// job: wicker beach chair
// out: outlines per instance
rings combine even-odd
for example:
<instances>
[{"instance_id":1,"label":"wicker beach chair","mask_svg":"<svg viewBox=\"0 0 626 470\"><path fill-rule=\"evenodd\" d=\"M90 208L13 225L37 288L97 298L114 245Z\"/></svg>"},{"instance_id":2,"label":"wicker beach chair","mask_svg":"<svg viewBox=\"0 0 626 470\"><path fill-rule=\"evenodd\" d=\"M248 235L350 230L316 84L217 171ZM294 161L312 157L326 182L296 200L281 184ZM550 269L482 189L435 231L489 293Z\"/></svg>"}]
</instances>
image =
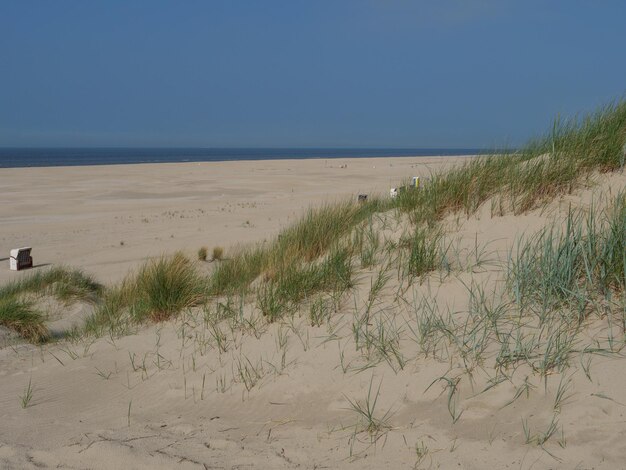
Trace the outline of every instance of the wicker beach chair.
<instances>
[{"instance_id":1,"label":"wicker beach chair","mask_svg":"<svg viewBox=\"0 0 626 470\"><path fill-rule=\"evenodd\" d=\"M16 271L33 267L33 260L30 254L32 249L31 247L21 247L23 248L12 249L10 252L10 270L14 270Z\"/></svg>"}]
</instances>

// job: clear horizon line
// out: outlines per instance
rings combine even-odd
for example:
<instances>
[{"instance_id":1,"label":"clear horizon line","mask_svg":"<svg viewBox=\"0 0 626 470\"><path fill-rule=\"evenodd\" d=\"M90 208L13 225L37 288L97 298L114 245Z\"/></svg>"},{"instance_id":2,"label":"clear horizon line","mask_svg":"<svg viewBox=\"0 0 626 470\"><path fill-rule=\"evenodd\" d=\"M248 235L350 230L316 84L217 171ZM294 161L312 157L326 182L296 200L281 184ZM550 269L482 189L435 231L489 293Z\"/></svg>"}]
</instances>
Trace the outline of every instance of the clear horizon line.
<instances>
[{"instance_id":1,"label":"clear horizon line","mask_svg":"<svg viewBox=\"0 0 626 470\"><path fill-rule=\"evenodd\" d=\"M223 149L271 149L283 150L298 149L319 149L323 150L327 149L370 150L455 150L453 149L464 150L501 150L500 148L494 147L454 146L427 146L423 147L415 146L348 146L344 145L338 146L147 146L125 145L79 146L69 145L65 146L57 145L49 146L39 145L29 146L0 146L0 149L203 149L214 149L218 150ZM503 147L503 149L512 147Z\"/></svg>"}]
</instances>

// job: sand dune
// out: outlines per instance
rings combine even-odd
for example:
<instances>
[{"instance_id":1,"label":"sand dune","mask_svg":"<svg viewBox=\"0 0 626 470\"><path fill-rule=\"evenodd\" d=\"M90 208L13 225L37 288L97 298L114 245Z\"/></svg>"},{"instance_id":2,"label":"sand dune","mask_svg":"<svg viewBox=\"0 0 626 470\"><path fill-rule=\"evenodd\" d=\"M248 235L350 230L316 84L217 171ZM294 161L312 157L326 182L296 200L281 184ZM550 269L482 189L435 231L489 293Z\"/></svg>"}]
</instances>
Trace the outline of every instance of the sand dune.
<instances>
[{"instance_id":1,"label":"sand dune","mask_svg":"<svg viewBox=\"0 0 626 470\"><path fill-rule=\"evenodd\" d=\"M249 305L241 313L250 322L246 328L224 322L207 327L204 309L189 310L174 321L144 327L127 336L59 342L42 347L20 344L0 350L0 466L4 468L373 468L622 468L626 451L622 436L625 427L626 383L621 355L594 356L589 379L583 371L587 355L565 372L538 377L525 365L519 366L512 381L503 380L491 389L495 377L489 366L474 368L470 377L457 373L465 367L460 356L423 353L410 330L423 298L465 320L472 286L481 286L494 307L503 290L503 265L523 234L526 238L563 217L570 207L588 208L592 199L598 211L626 182L625 174L596 177L596 183L521 216L495 216L488 201L471 217L452 215L445 220L445 243L449 248L450 273L435 272L405 290L392 271L380 295L370 302L371 288L382 266L359 270L357 288L343 299L338 312L320 326L312 326L306 314L269 324ZM36 264L67 263L84 269L105 282L117 281L147 257L182 249L192 257L199 246L232 246L273 236L310 205L362 193L384 193L401 179L451 165L450 159L399 158L193 164L2 170L0 187L11 199L2 208L0 238L2 246L33 245ZM354 329L382 325L398 337L399 355L384 355L355 344ZM406 222L392 214L384 214L377 222L383 238L397 240ZM355 406L367 409L368 393L378 432L367 432ZM528 436L544 434L557 416L552 439L543 445L527 444ZM606 325L600 319L589 325L589 335L606 338ZM1 268L0 283L22 275ZM24 409L20 402L31 383L32 399ZM567 386L561 407L554 405L564 382ZM365 310L373 312L365 324L355 324ZM459 392L450 397L450 378ZM78 316L84 306L77 305L70 313Z\"/></svg>"}]
</instances>

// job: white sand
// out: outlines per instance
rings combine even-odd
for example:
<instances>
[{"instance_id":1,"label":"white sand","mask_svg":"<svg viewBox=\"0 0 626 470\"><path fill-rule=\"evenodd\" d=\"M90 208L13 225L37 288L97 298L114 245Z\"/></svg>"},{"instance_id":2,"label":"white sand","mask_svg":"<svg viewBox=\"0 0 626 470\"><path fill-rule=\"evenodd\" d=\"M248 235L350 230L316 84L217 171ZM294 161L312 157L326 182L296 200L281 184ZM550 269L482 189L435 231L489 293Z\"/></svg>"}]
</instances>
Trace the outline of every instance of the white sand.
<instances>
[{"instance_id":1,"label":"white sand","mask_svg":"<svg viewBox=\"0 0 626 470\"><path fill-rule=\"evenodd\" d=\"M445 223L455 272L448 277L436 273L403 294L407 307L391 307L398 286L393 277L372 310L372 324L381 319L400 326L404 363L382 361L370 368L364 351L355 349L352 326L365 307L374 272L359 271L359 284L327 325L312 327L305 316L269 325L259 317L256 332L233 330L225 323L219 325L228 346L221 352L200 311L163 324L148 326L129 336L49 345L42 348L26 345L0 349L0 468L374 468L524 468L623 468L626 455L625 432L626 381L623 358L593 356L590 381L576 359L564 374L550 374L545 382L530 370L520 366L513 379L480 394L494 375L493 367L476 368L470 381L465 374L459 383L456 424L452 422L443 377L461 377L462 359L435 360L420 353L407 328L416 309L410 305L426 297L463 315L468 306L468 285L479 282L490 296L502 290L502 262L520 234L529 234L557 219L570 204L585 207L598 189L614 191L626 185L625 175L603 176L601 188L583 190L523 216L492 217L488 202L472 218L450 216ZM271 236L309 205L359 193L385 192L400 179L450 163L450 159L392 159L332 160L1 170L0 185L11 202L2 206L0 240L4 247L32 244L36 263L61 263L66 252L73 253L66 263L83 268L103 281L119 280L145 257L182 249L192 256L200 245L230 246ZM380 393L374 415L381 419L387 411L389 428L374 438L363 431L348 400L364 402L371 383ZM525 443L523 419L533 434L544 432L556 415L557 431L543 447ZM555 414L554 401L560 381L571 379L563 407ZM381 233L395 238L402 225L390 219ZM24 410L19 403L30 381L34 389L32 400ZM509 405L527 376L531 387ZM607 337L602 324L592 323L589 329ZM0 280L5 281L17 275L2 268Z\"/></svg>"}]
</instances>

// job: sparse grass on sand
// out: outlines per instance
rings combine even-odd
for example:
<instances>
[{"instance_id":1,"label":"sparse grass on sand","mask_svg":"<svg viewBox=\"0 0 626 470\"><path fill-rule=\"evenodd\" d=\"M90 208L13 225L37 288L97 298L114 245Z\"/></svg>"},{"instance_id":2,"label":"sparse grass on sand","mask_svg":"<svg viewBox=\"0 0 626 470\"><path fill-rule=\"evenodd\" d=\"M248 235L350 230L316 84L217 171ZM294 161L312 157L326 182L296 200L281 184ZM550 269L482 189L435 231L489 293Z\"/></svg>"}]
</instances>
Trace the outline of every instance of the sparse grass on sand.
<instances>
[{"instance_id":1,"label":"sparse grass on sand","mask_svg":"<svg viewBox=\"0 0 626 470\"><path fill-rule=\"evenodd\" d=\"M358 421L356 431L359 432L362 430L366 432L371 436L375 438L386 430L390 429L389 420L391 416L391 410L387 410L385 413L378 416L377 404L380 394L380 390L382 383L380 383L374 394L372 389L373 381L370 381L368 393L364 401L356 401L346 397L352 411L357 415Z\"/></svg>"}]
</instances>

